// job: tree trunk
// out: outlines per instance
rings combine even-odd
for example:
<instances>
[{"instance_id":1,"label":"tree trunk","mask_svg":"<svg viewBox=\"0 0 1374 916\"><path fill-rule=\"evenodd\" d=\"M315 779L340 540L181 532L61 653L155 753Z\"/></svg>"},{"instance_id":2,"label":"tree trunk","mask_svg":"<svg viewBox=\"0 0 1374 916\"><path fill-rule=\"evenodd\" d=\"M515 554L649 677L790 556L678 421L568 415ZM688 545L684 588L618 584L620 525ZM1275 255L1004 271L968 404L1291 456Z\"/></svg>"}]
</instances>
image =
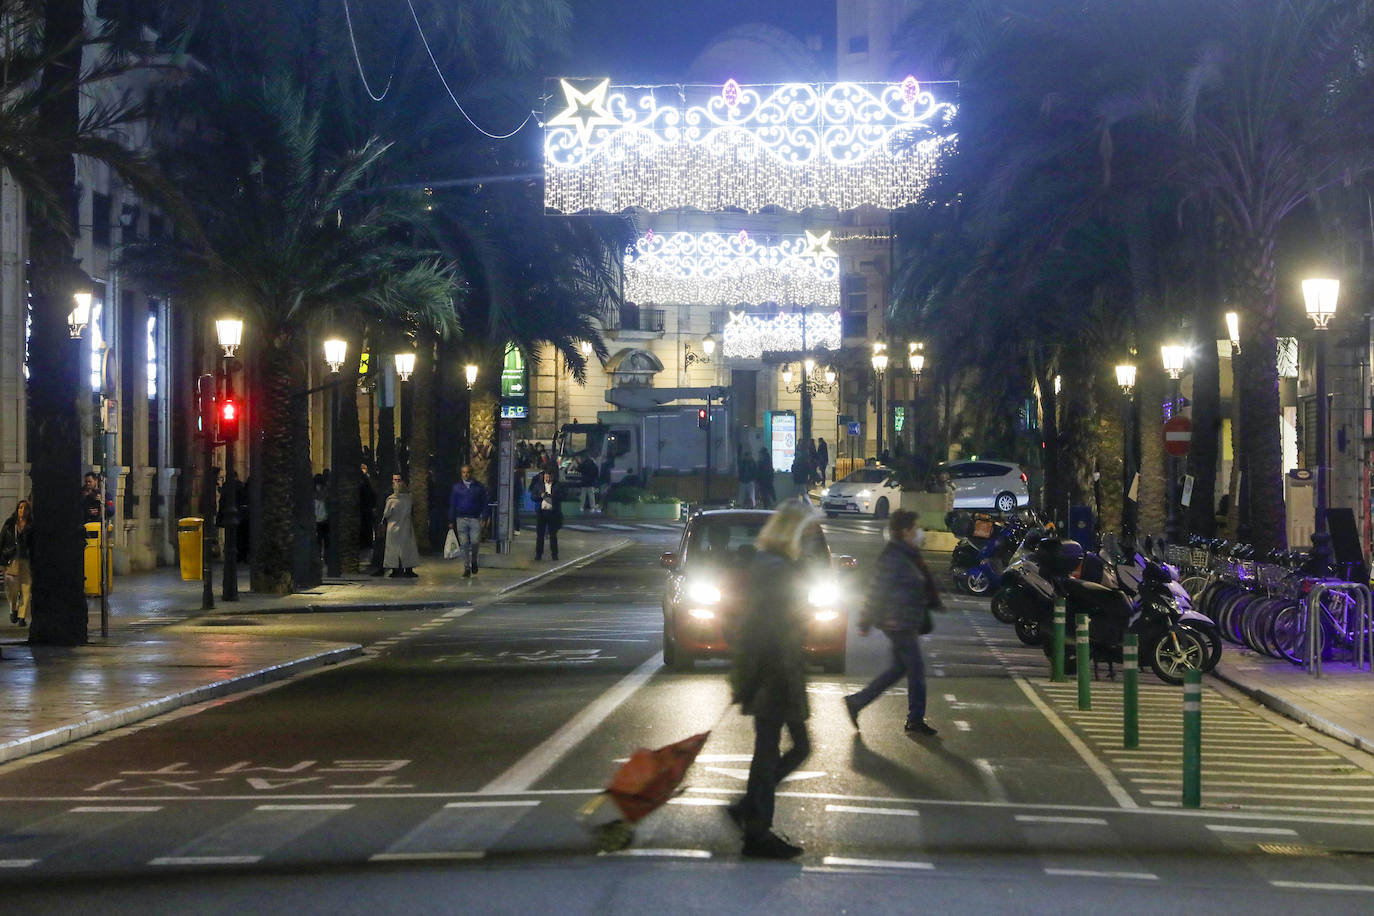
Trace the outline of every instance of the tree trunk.
<instances>
[{"instance_id":1,"label":"tree trunk","mask_svg":"<svg viewBox=\"0 0 1374 916\"><path fill-rule=\"evenodd\" d=\"M1094 485L1093 476L1096 466L1096 449L1097 441L1095 422L1098 412L1092 366L1085 348L1076 348L1067 353L1062 366L1062 404L1059 427L1060 453L1060 477L1063 490L1062 496L1067 506L1094 504Z\"/></svg>"},{"instance_id":2,"label":"tree trunk","mask_svg":"<svg viewBox=\"0 0 1374 916\"><path fill-rule=\"evenodd\" d=\"M77 401L81 377L80 343L71 339L66 323L80 275L71 256L73 239L49 218L34 211L30 239L30 286L32 317L29 357L28 413L34 524L31 643L78 646L88 639L88 613L83 587L83 536L80 488L82 478L81 429ZM76 39L84 28L84 9L81 0L49 0L44 5L44 48L47 53L63 52L45 67L40 82L50 93L38 111L39 131L49 136L74 137L78 126L79 99L75 76L81 70L82 50ZM51 151L43 155L38 170L58 197L57 211L70 214L76 211L75 169L71 154Z\"/></svg>"},{"instance_id":3,"label":"tree trunk","mask_svg":"<svg viewBox=\"0 0 1374 916\"><path fill-rule=\"evenodd\" d=\"M1203 330L1193 362L1192 435L1187 471L1194 479L1190 506L1186 511L1189 531L1211 538L1215 535L1216 480L1222 420L1220 410L1220 369L1215 334L1206 331L1214 326L1216 318L1210 303L1198 309L1195 326Z\"/></svg>"},{"instance_id":4,"label":"tree trunk","mask_svg":"<svg viewBox=\"0 0 1374 916\"><path fill-rule=\"evenodd\" d=\"M1159 537L1164 534L1167 516L1167 472L1162 436L1162 406L1168 396L1169 382L1158 360L1146 357L1141 359L1137 369L1138 425L1140 455L1137 535ZM1158 354L1158 348L1146 345L1141 351L1146 354Z\"/></svg>"},{"instance_id":5,"label":"tree trunk","mask_svg":"<svg viewBox=\"0 0 1374 916\"><path fill-rule=\"evenodd\" d=\"M482 482L491 492L495 493L496 457L495 438L499 399L495 392L484 387L472 389L470 403L470 438L472 451L471 464L474 478Z\"/></svg>"},{"instance_id":6,"label":"tree trunk","mask_svg":"<svg viewBox=\"0 0 1374 916\"><path fill-rule=\"evenodd\" d=\"M307 374L290 332L264 334L259 377L258 404L261 465L252 470L262 505L253 507L255 541L251 588L256 592L285 594L310 582L308 571L302 580L298 548L303 544L306 550L314 554L313 490L309 470ZM298 502L311 511L309 528L302 531ZM304 459L304 480L299 466Z\"/></svg>"},{"instance_id":7,"label":"tree trunk","mask_svg":"<svg viewBox=\"0 0 1374 916\"><path fill-rule=\"evenodd\" d=\"M1093 424L1096 449L1097 528L1101 532L1121 530L1122 522L1123 442L1122 410L1123 400L1120 390L1111 379L1099 378L1096 385L1098 410Z\"/></svg>"},{"instance_id":8,"label":"tree trunk","mask_svg":"<svg viewBox=\"0 0 1374 916\"><path fill-rule=\"evenodd\" d=\"M1041 508L1050 519L1064 521L1059 514L1063 508L1063 489L1060 471L1059 432L1057 400L1054 395L1053 382L1057 360L1040 353L1032 353L1031 369L1037 385L1039 399L1043 466L1042 501Z\"/></svg>"},{"instance_id":9,"label":"tree trunk","mask_svg":"<svg viewBox=\"0 0 1374 916\"><path fill-rule=\"evenodd\" d=\"M1249 240L1238 248L1247 254L1238 285L1240 298L1245 307L1241 320L1242 348L1238 358L1238 392L1241 408L1242 453L1245 457L1245 478L1241 484L1252 540L1260 553L1287 547L1287 522L1282 480L1282 449L1280 439L1280 404L1276 358L1276 307L1272 243L1261 240Z\"/></svg>"},{"instance_id":10,"label":"tree trunk","mask_svg":"<svg viewBox=\"0 0 1374 916\"><path fill-rule=\"evenodd\" d=\"M336 419L334 452L335 460L331 461L330 475L337 475L338 503L330 520L331 530L338 539L342 574L358 573L359 567L359 550L360 515L359 492L361 477L362 448L358 406L358 380L364 344L364 325L360 318L346 319L347 357L341 369L341 380L338 395L338 415Z\"/></svg>"},{"instance_id":11,"label":"tree trunk","mask_svg":"<svg viewBox=\"0 0 1374 916\"><path fill-rule=\"evenodd\" d=\"M411 435L408 447L410 458L410 491L413 497L413 518L420 554L431 554L434 548L431 521L433 431L433 399L435 368L435 343L433 334L421 331L419 335L414 372L410 387L411 403Z\"/></svg>"}]
</instances>

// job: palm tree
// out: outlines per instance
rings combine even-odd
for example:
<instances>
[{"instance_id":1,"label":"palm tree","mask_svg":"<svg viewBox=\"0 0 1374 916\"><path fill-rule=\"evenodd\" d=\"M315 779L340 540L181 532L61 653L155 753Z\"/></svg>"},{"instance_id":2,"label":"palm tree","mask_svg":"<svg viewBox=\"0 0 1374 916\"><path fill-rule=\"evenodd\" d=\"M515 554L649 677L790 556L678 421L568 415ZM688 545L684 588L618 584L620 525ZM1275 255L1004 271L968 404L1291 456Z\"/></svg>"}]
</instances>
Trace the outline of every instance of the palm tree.
<instances>
[{"instance_id":1,"label":"palm tree","mask_svg":"<svg viewBox=\"0 0 1374 916\"><path fill-rule=\"evenodd\" d=\"M192 86L185 99L201 126L197 132L181 135L168 157L168 168L201 216L206 242L172 241L133 247L126 255L128 265L158 274L191 303L204 307L232 305L242 310L257 347L250 353L254 404L253 476L255 484L253 590L282 593L309 581L310 570L292 559L296 543L308 540L308 499L310 470L306 392L312 363L306 348L312 331L333 315L358 310L418 315L427 326L447 331L455 327L450 271L408 241L424 216L418 195L357 196L356 192L385 153L388 145L372 138L356 148L333 152L321 144L320 114L306 111L303 91L284 76L260 82L230 75Z\"/></svg>"}]
</instances>

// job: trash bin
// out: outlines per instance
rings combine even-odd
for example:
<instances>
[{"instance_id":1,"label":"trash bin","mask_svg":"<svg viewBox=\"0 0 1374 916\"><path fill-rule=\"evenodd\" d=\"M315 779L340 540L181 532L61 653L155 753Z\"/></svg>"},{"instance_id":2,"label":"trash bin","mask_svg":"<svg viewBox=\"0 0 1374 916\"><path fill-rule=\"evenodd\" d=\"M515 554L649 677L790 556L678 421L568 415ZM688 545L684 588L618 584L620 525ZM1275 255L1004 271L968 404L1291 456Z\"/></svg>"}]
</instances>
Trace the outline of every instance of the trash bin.
<instances>
[{"instance_id":1,"label":"trash bin","mask_svg":"<svg viewBox=\"0 0 1374 916\"><path fill-rule=\"evenodd\" d=\"M101 592L100 559L100 531L101 523L93 522L84 524L85 543L84 558L84 593L88 596L99 596ZM105 559L110 592L113 590L112 559L111 552L107 550Z\"/></svg>"},{"instance_id":2,"label":"trash bin","mask_svg":"<svg viewBox=\"0 0 1374 916\"><path fill-rule=\"evenodd\" d=\"M180 564L181 578L186 581L194 581L201 580L203 575L203 531L204 519L200 517L187 517L178 520L178 548Z\"/></svg>"}]
</instances>

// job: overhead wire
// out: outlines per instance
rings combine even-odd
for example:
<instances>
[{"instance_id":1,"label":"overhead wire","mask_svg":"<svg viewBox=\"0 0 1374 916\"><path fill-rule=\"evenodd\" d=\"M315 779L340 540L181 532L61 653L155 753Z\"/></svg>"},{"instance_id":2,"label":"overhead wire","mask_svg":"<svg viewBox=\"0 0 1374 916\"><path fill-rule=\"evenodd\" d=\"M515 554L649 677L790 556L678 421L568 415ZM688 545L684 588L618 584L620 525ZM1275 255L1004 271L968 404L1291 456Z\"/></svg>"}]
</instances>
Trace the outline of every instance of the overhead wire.
<instances>
[{"instance_id":1,"label":"overhead wire","mask_svg":"<svg viewBox=\"0 0 1374 916\"><path fill-rule=\"evenodd\" d=\"M374 102L382 102L388 93L395 75L395 62L393 58L392 70L380 95L374 93L368 81L360 55L354 31L348 0L343 0L343 6L350 42L358 71L366 92Z\"/></svg>"}]
</instances>

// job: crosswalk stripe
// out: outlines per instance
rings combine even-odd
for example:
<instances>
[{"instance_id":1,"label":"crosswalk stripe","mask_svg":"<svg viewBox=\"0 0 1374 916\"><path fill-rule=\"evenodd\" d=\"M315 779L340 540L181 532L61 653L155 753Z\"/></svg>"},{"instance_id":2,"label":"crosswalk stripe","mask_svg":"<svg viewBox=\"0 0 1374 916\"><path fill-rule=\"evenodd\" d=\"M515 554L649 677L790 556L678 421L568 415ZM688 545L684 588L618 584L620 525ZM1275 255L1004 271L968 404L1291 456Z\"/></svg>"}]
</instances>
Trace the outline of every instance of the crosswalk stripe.
<instances>
[{"instance_id":1,"label":"crosswalk stripe","mask_svg":"<svg viewBox=\"0 0 1374 916\"><path fill-rule=\"evenodd\" d=\"M1043 872L1049 876L1099 878L1120 878L1138 880L1158 880L1158 876L1152 873L1144 872L1134 872L1057 868L1046 867Z\"/></svg>"},{"instance_id":2,"label":"crosswalk stripe","mask_svg":"<svg viewBox=\"0 0 1374 916\"><path fill-rule=\"evenodd\" d=\"M934 863L922 861L884 860L834 856L824 856L821 864L828 866L901 869L920 870L930 870L935 868Z\"/></svg>"}]
</instances>

